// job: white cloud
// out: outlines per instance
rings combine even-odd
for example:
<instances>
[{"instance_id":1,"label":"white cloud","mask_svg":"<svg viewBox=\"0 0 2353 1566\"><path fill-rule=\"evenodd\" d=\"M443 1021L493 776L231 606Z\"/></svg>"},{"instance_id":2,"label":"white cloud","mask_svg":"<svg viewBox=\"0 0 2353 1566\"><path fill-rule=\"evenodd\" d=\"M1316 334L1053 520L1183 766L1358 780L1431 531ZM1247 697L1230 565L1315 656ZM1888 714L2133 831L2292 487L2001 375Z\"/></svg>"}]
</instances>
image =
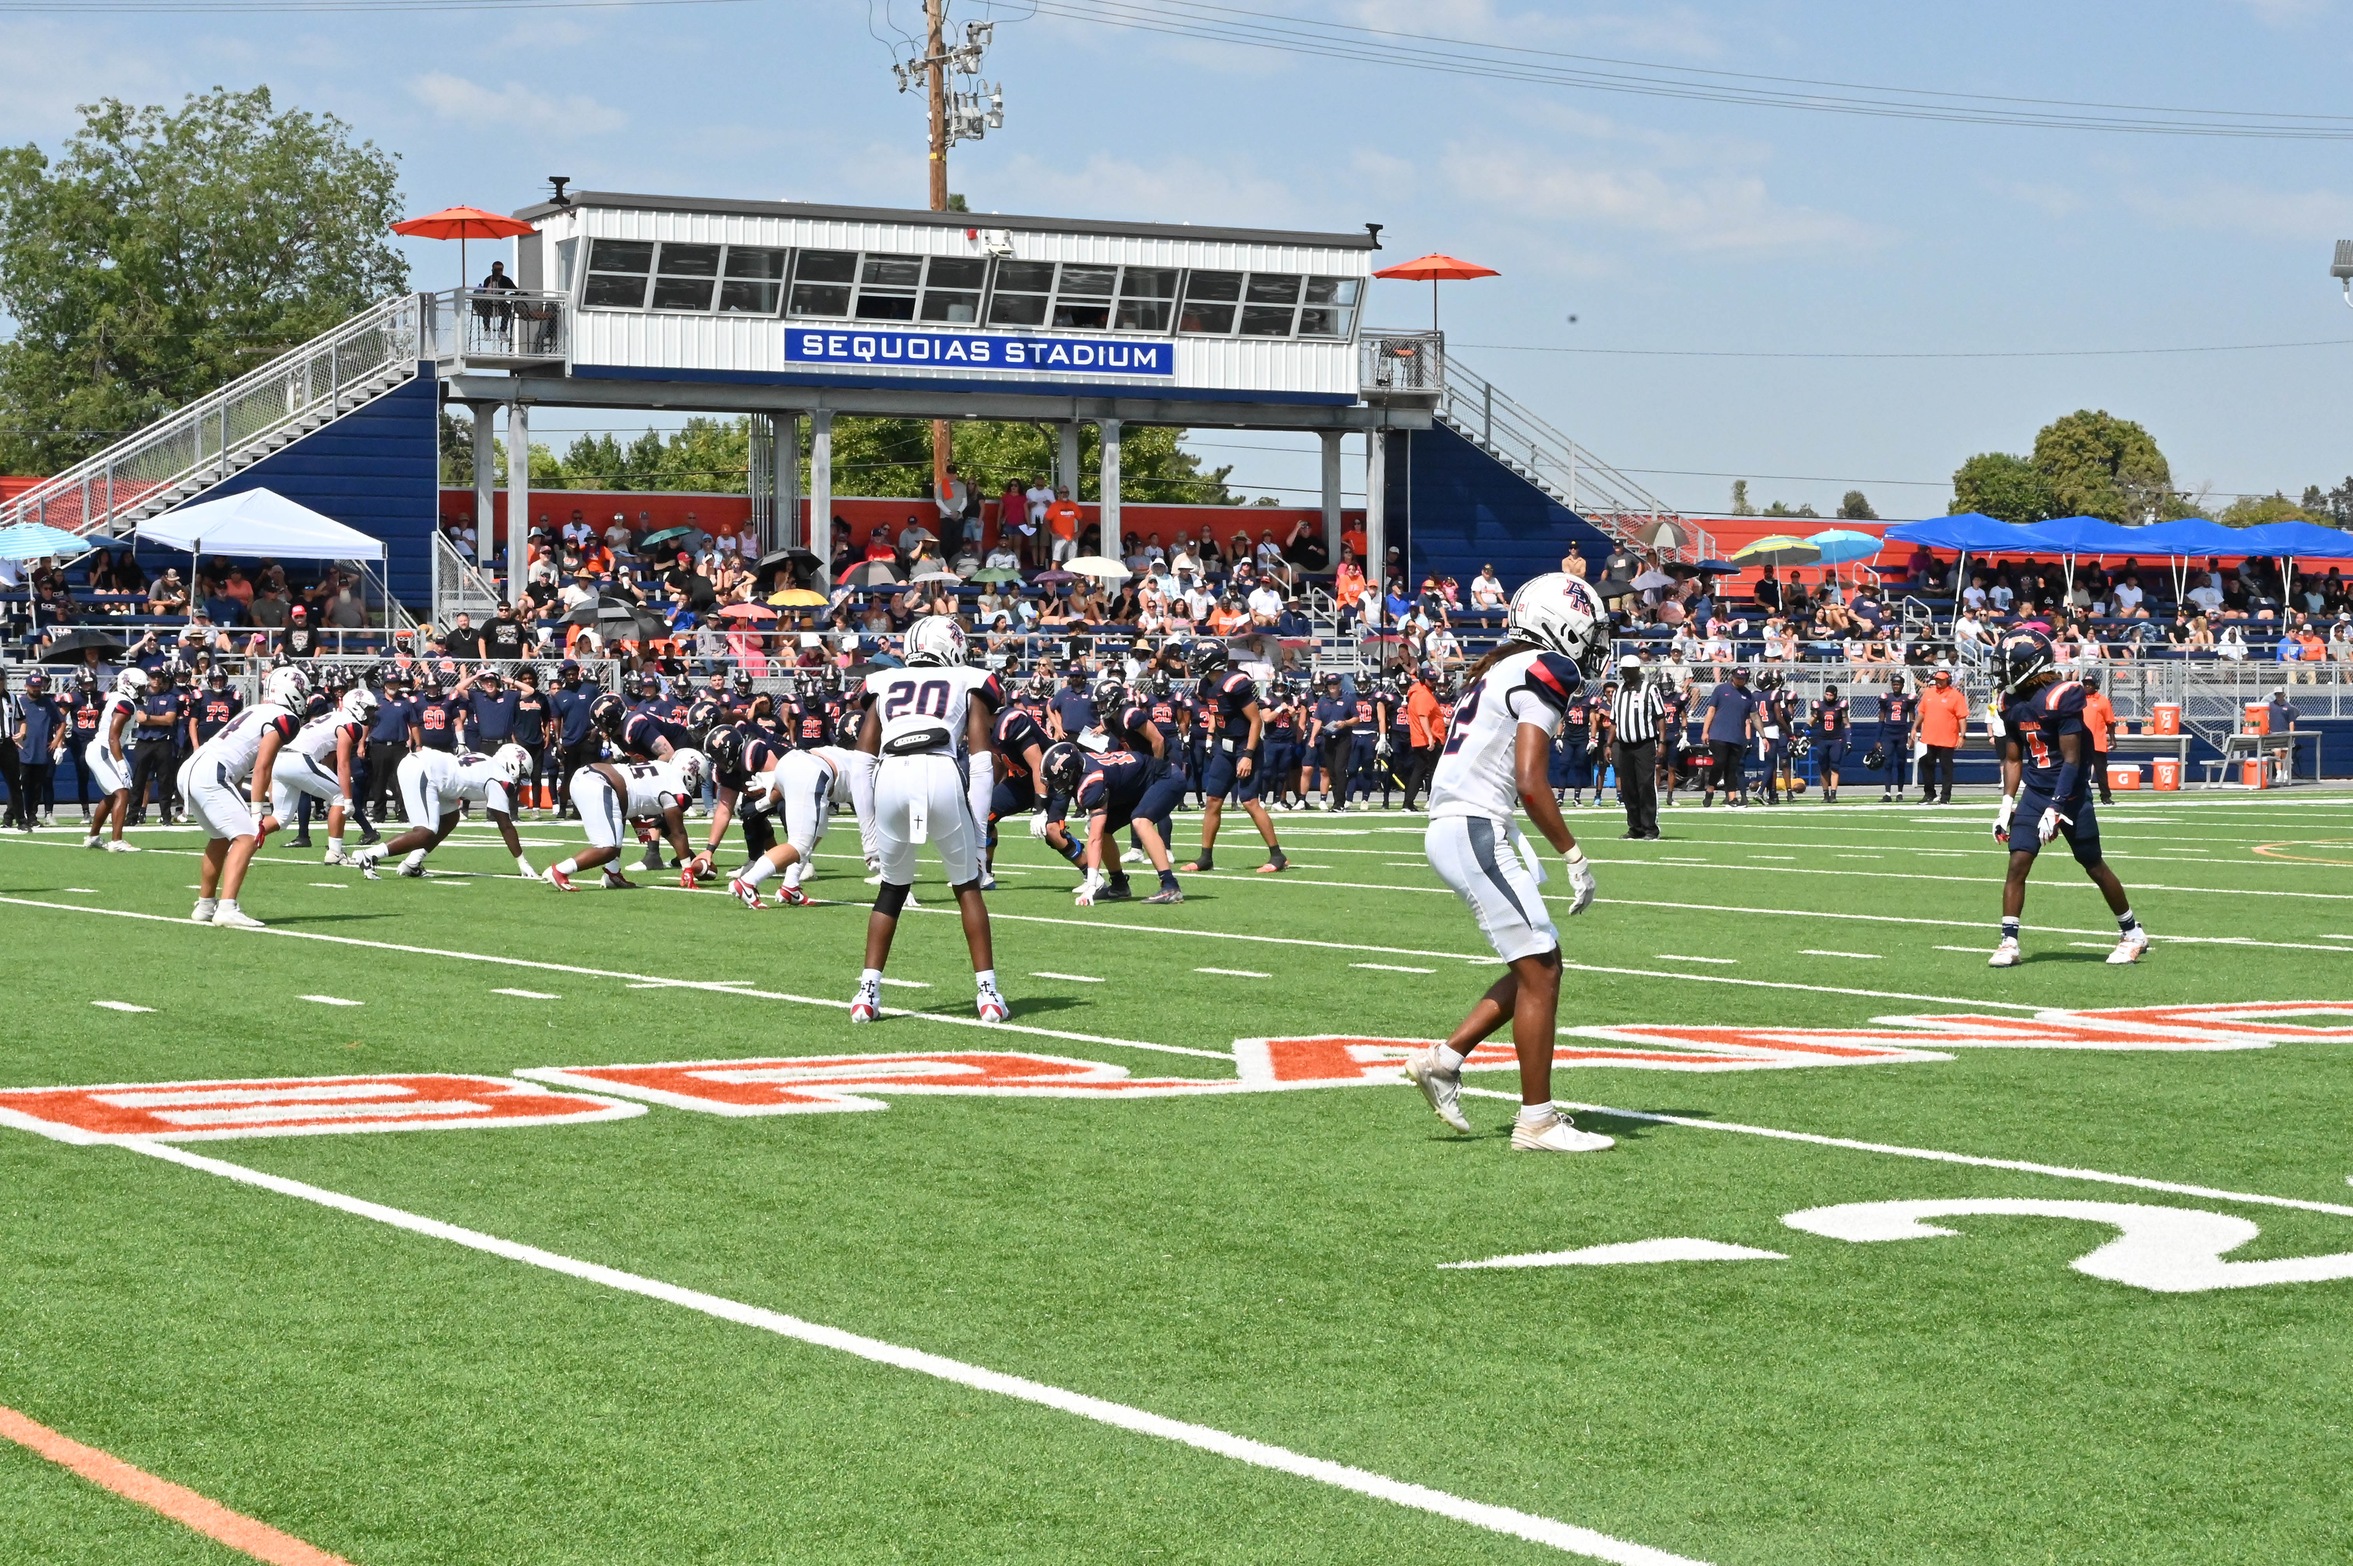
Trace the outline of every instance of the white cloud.
<instances>
[{"instance_id":1,"label":"white cloud","mask_svg":"<svg viewBox=\"0 0 2353 1566\"><path fill-rule=\"evenodd\" d=\"M2143 189L2126 191L2125 204L2147 216L2175 227L2273 236L2333 239L2353 231L2353 197L2336 190L2280 191L2210 179L2167 191Z\"/></svg>"},{"instance_id":2,"label":"white cloud","mask_svg":"<svg viewBox=\"0 0 2353 1566\"><path fill-rule=\"evenodd\" d=\"M536 130L587 133L614 131L627 124L627 117L618 110L582 94L556 99L511 80L493 88L443 71L414 77L407 85L412 96L433 113L445 119L473 126L510 125Z\"/></svg>"},{"instance_id":3,"label":"white cloud","mask_svg":"<svg viewBox=\"0 0 2353 1566\"><path fill-rule=\"evenodd\" d=\"M986 205L997 210L1079 216L1095 215L1214 224L1262 224L1295 229L1302 223L1300 198L1284 184L1239 161L1216 163L1180 156L1149 165L1100 153L1076 167L1053 165L1023 153L989 175L985 182Z\"/></svg>"},{"instance_id":4,"label":"white cloud","mask_svg":"<svg viewBox=\"0 0 2353 1566\"><path fill-rule=\"evenodd\" d=\"M184 90L177 77L106 30L36 20L16 23L0 22L0 60L8 61L9 91L0 95L0 137L38 139L51 148L81 122L77 107L110 96L132 103L176 103Z\"/></svg>"},{"instance_id":5,"label":"white cloud","mask_svg":"<svg viewBox=\"0 0 2353 1566\"><path fill-rule=\"evenodd\" d=\"M1343 0L1334 7L1335 18L1357 26L1494 45L1704 59L1715 59L1725 51L1721 38L1705 20L1687 6L1673 6L1628 13L1598 12L1570 15L1541 11L1506 11L1493 0Z\"/></svg>"},{"instance_id":6,"label":"white cloud","mask_svg":"<svg viewBox=\"0 0 2353 1566\"><path fill-rule=\"evenodd\" d=\"M1817 251L1879 244L1886 236L1866 223L1841 214L1775 202L1760 175L1718 174L1680 180L1649 168L1611 169L1526 148L1455 146L1444 157L1444 171L1452 187L1491 210L1553 223L1610 228L1653 235L1682 250L1705 252Z\"/></svg>"}]
</instances>

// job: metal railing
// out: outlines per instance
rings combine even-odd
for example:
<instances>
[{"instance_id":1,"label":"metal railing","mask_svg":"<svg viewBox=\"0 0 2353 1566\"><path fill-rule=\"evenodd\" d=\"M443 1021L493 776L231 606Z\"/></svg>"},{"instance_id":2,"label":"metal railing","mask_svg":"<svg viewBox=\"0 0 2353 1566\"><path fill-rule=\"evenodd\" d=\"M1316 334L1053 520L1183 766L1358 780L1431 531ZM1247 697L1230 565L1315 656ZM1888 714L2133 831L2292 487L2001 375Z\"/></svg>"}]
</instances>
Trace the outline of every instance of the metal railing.
<instances>
[{"instance_id":1,"label":"metal railing","mask_svg":"<svg viewBox=\"0 0 2353 1566\"><path fill-rule=\"evenodd\" d=\"M454 289L417 296L423 307L420 355L448 365L514 368L565 362L569 352L569 306L565 295L523 290Z\"/></svg>"},{"instance_id":2,"label":"metal railing","mask_svg":"<svg viewBox=\"0 0 2353 1566\"><path fill-rule=\"evenodd\" d=\"M1447 378L1443 335L1435 331L1367 331L1359 340L1359 392L1369 401L1429 401L1441 391Z\"/></svg>"},{"instance_id":3,"label":"metal railing","mask_svg":"<svg viewBox=\"0 0 2353 1566\"><path fill-rule=\"evenodd\" d=\"M39 522L74 533L115 532L175 505L417 373L419 296L403 295L388 300L0 505L0 523Z\"/></svg>"},{"instance_id":4,"label":"metal railing","mask_svg":"<svg viewBox=\"0 0 2353 1566\"><path fill-rule=\"evenodd\" d=\"M1444 361L1435 417L1618 542L1646 550L1664 560L1691 563L1714 555L1714 539L1630 478L1604 462L1458 360ZM1654 549L1642 540L1649 530L1661 522L1672 524L1678 540L1672 549ZM1381 337L1368 340L1368 348L1394 339Z\"/></svg>"},{"instance_id":5,"label":"metal railing","mask_svg":"<svg viewBox=\"0 0 2353 1566\"><path fill-rule=\"evenodd\" d=\"M433 538L432 622L438 627L449 627L457 613L466 612L479 621L495 613L502 600L495 580L464 558L445 536L437 532Z\"/></svg>"}]
</instances>

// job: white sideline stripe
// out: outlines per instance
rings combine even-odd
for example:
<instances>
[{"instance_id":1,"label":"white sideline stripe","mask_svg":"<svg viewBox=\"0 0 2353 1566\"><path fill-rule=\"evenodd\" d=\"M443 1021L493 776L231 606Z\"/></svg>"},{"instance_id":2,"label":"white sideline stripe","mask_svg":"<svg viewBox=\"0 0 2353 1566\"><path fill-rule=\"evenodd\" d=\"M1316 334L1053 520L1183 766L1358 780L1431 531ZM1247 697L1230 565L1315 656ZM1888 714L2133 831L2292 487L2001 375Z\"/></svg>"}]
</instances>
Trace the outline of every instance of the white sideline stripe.
<instances>
[{"instance_id":1,"label":"white sideline stripe","mask_svg":"<svg viewBox=\"0 0 2353 1566\"><path fill-rule=\"evenodd\" d=\"M933 987L929 981L915 981L884 976L880 981L882 986L894 988L925 989Z\"/></svg>"},{"instance_id":2,"label":"white sideline stripe","mask_svg":"<svg viewBox=\"0 0 2353 1566\"><path fill-rule=\"evenodd\" d=\"M1351 968L1388 972L1415 974L1431 974L1437 970L1428 968L1382 963L1359 962L1350 964Z\"/></svg>"},{"instance_id":3,"label":"white sideline stripe","mask_svg":"<svg viewBox=\"0 0 2353 1566\"><path fill-rule=\"evenodd\" d=\"M1239 970L1216 967L1198 967L1193 970L1197 973L1253 979L1267 979L1273 977L1269 973L1247 970Z\"/></svg>"},{"instance_id":4,"label":"white sideline stripe","mask_svg":"<svg viewBox=\"0 0 2353 1566\"><path fill-rule=\"evenodd\" d=\"M1714 965L1736 965L1739 959L1699 955L1668 953L1653 954L1657 960L1691 962Z\"/></svg>"},{"instance_id":5,"label":"white sideline stripe","mask_svg":"<svg viewBox=\"0 0 2353 1566\"><path fill-rule=\"evenodd\" d=\"M1099 984L1105 982L1101 977L1054 971L1038 970L1031 972L1030 976L1044 979L1093 984Z\"/></svg>"},{"instance_id":6,"label":"white sideline stripe","mask_svg":"<svg viewBox=\"0 0 2353 1566\"><path fill-rule=\"evenodd\" d=\"M1692 1559L1542 1516L1463 1497L1167 1416L567 1256L159 1143L135 1140L122 1144L151 1157L487 1254L861 1359L1061 1412L1121 1430L1178 1443L1204 1452L1619 1566L1702 1566Z\"/></svg>"},{"instance_id":7,"label":"white sideline stripe","mask_svg":"<svg viewBox=\"0 0 2353 1566\"><path fill-rule=\"evenodd\" d=\"M516 988L493 988L490 993L531 1000L560 1000L561 996L556 994Z\"/></svg>"},{"instance_id":8,"label":"white sideline stripe","mask_svg":"<svg viewBox=\"0 0 2353 1566\"><path fill-rule=\"evenodd\" d=\"M313 1003L336 1007L360 1007L365 1002L321 994L301 994L294 998Z\"/></svg>"},{"instance_id":9,"label":"white sideline stripe","mask_svg":"<svg viewBox=\"0 0 2353 1566\"><path fill-rule=\"evenodd\" d=\"M848 1001L742 987L736 983L659 979L640 974L524 958L388 942L269 925L243 934L272 936L552 973L631 981L653 988L674 988L847 1011ZM1003 1022L986 1024L977 1018L885 1007L882 1015L1002 1034L1009 1033L1210 1059L1231 1065L1232 1050L1210 1050ZM193 929L206 928L179 917L116 909L101 909L0 895L0 904L126 918Z\"/></svg>"},{"instance_id":10,"label":"white sideline stripe","mask_svg":"<svg viewBox=\"0 0 2353 1566\"><path fill-rule=\"evenodd\" d=\"M1825 949L1800 949L1803 955L1861 960L1881 960L1882 954Z\"/></svg>"},{"instance_id":11,"label":"white sideline stripe","mask_svg":"<svg viewBox=\"0 0 2353 1566\"><path fill-rule=\"evenodd\" d=\"M314 882L309 884L314 888L324 889L345 890L349 889L347 883L338 882L330 883Z\"/></svg>"},{"instance_id":12,"label":"white sideline stripe","mask_svg":"<svg viewBox=\"0 0 2353 1566\"><path fill-rule=\"evenodd\" d=\"M1879 1143L1724 1121L1716 1121L1555 1099L1561 1108L1619 1118L1745 1135L1941 1163L1995 1169L2253 1205L2284 1208L2353 1218L2353 1206L2257 1193L2235 1191L2101 1171ZM1465 1086L1459 1090L1464 1094L1519 1102L1519 1093Z\"/></svg>"},{"instance_id":13,"label":"white sideline stripe","mask_svg":"<svg viewBox=\"0 0 2353 1566\"><path fill-rule=\"evenodd\" d=\"M155 1009L122 1001L100 999L90 1002L95 1007L125 1013L150 1013Z\"/></svg>"},{"instance_id":14,"label":"white sideline stripe","mask_svg":"<svg viewBox=\"0 0 2353 1566\"><path fill-rule=\"evenodd\" d=\"M1941 951L1976 955L1985 954L1988 949L1981 947L1974 947L1939 944L1934 949Z\"/></svg>"},{"instance_id":15,"label":"white sideline stripe","mask_svg":"<svg viewBox=\"0 0 2353 1566\"><path fill-rule=\"evenodd\" d=\"M98 889L82 887L63 887L58 890L71 894L94 895L98 894Z\"/></svg>"},{"instance_id":16,"label":"white sideline stripe","mask_svg":"<svg viewBox=\"0 0 2353 1566\"><path fill-rule=\"evenodd\" d=\"M1807 909L1773 908L1653 900L1645 898L1640 905L1645 908L1701 912L1910 925L1943 928L1975 929L1983 927L1984 921ZM2266 941L2250 937L2168 935L2152 935L2152 941L2173 944L2225 945L2262 949L2343 952L2353 949L2307 942ZM2091 935L2103 932L2066 927L2036 926L2050 934ZM1546 900L1565 904L1572 899L1557 895ZM1942 950L1971 950L1975 948L1938 947Z\"/></svg>"}]
</instances>

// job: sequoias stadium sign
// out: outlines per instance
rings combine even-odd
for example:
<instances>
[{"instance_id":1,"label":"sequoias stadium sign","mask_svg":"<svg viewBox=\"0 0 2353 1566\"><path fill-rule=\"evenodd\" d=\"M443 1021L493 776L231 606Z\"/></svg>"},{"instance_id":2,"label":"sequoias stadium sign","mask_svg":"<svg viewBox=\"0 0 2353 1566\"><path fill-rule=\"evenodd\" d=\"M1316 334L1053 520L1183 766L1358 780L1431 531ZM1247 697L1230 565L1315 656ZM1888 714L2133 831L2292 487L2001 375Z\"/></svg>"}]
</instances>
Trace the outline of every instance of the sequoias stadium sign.
<instances>
[{"instance_id":1,"label":"sequoias stadium sign","mask_svg":"<svg viewBox=\"0 0 2353 1566\"><path fill-rule=\"evenodd\" d=\"M1108 340L937 332L812 330L797 327L786 332L787 360L845 366L1134 375L1171 378L1175 372L1175 344L1165 341Z\"/></svg>"},{"instance_id":2,"label":"sequoias stadium sign","mask_svg":"<svg viewBox=\"0 0 2353 1566\"><path fill-rule=\"evenodd\" d=\"M1230 1077L1136 1076L1117 1064L1016 1051L952 1050L536 1068L501 1077L441 1074L144 1084L0 1090L0 1124L79 1144L593 1122L643 1114L647 1105L736 1117L874 1111L911 1096L1136 1099L1244 1094L1403 1083L1403 1058L1419 1041L1343 1034L1237 1040ZM2197 1052L2267 1049L2283 1042L2353 1044L2353 1003L2272 1002L2046 1011L2024 1018L1964 1014L1893 1016L1851 1029L1636 1025L1582 1028L1562 1039L1558 1065L1706 1072L1947 1061L1961 1048ZM1506 1071L1516 1064L1510 1047L1490 1043L1470 1056L1470 1069Z\"/></svg>"}]
</instances>

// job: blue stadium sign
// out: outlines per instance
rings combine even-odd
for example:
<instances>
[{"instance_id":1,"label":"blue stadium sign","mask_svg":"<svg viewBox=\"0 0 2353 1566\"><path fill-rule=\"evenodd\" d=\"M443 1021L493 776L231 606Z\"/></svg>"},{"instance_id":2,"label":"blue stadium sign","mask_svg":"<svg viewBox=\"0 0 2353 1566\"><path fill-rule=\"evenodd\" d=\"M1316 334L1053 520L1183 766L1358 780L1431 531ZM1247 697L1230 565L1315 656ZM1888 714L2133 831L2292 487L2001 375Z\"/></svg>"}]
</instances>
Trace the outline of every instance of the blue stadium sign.
<instances>
[{"instance_id":1,"label":"blue stadium sign","mask_svg":"<svg viewBox=\"0 0 2353 1566\"><path fill-rule=\"evenodd\" d=\"M787 332L787 360L849 366L1097 374L1105 373L1167 377L1175 374L1173 342L1135 341L936 332L811 329L795 327Z\"/></svg>"}]
</instances>

